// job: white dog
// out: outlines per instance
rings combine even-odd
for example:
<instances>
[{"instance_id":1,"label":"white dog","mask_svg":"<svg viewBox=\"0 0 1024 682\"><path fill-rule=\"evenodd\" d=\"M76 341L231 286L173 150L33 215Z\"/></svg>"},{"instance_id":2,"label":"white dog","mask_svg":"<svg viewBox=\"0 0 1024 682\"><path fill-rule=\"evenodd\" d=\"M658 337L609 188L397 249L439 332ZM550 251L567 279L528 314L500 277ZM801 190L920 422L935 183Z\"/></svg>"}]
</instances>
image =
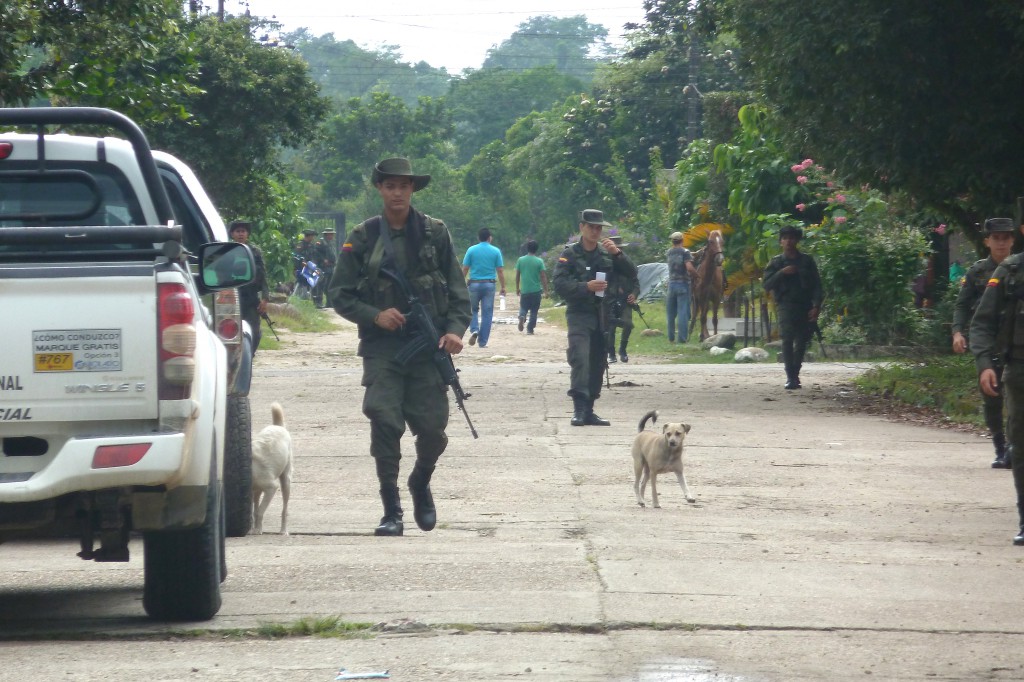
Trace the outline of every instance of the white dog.
<instances>
[{"instance_id":1,"label":"white dog","mask_svg":"<svg viewBox=\"0 0 1024 682\"><path fill-rule=\"evenodd\" d=\"M648 419L654 423L657 419L658 411L650 411L641 419L632 449L635 477L634 490L639 506L645 507L644 492L649 477L652 493L652 507L660 508L656 484L656 478L658 474L674 472L687 501L693 503L696 499L689 492L683 469L683 454L685 438L691 428L689 424L681 423L667 423L663 425L661 433L643 430Z\"/></svg>"},{"instance_id":2,"label":"white dog","mask_svg":"<svg viewBox=\"0 0 1024 682\"><path fill-rule=\"evenodd\" d=\"M281 405L275 402L271 406L273 424L265 427L252 440L252 462L253 534L262 534L263 517L275 493L280 485L283 504L281 522L281 535L288 535L287 526L288 505L293 468L293 455L291 437L285 426L284 415Z\"/></svg>"}]
</instances>

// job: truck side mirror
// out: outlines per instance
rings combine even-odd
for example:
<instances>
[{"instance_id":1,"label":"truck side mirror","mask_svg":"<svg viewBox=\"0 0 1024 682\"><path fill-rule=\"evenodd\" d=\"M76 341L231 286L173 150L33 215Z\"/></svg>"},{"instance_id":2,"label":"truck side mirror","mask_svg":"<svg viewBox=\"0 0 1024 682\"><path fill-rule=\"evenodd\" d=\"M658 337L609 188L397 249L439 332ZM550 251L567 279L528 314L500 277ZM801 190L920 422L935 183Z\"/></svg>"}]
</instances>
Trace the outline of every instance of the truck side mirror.
<instances>
[{"instance_id":1,"label":"truck side mirror","mask_svg":"<svg viewBox=\"0 0 1024 682\"><path fill-rule=\"evenodd\" d=\"M255 266L251 251L247 245L231 242L216 242L201 245L198 252L200 276L203 287L210 291L241 286L250 283L254 278Z\"/></svg>"}]
</instances>

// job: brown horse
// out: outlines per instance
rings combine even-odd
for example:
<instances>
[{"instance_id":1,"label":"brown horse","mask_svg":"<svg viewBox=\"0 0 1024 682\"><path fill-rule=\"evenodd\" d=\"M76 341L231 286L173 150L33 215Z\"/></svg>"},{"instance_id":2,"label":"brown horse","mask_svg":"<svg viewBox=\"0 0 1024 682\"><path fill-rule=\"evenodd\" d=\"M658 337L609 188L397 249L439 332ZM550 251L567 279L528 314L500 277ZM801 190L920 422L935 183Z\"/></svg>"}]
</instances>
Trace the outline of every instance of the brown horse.
<instances>
[{"instance_id":1,"label":"brown horse","mask_svg":"<svg viewBox=\"0 0 1024 682\"><path fill-rule=\"evenodd\" d=\"M725 281L722 265L724 257L724 239L720 230L712 230L708 235L706 245L695 255L697 278L692 287L692 316L690 322L691 334L699 317L701 329L699 340L704 341L708 336L707 315L711 311L714 334L717 334L718 311L723 298Z\"/></svg>"}]
</instances>

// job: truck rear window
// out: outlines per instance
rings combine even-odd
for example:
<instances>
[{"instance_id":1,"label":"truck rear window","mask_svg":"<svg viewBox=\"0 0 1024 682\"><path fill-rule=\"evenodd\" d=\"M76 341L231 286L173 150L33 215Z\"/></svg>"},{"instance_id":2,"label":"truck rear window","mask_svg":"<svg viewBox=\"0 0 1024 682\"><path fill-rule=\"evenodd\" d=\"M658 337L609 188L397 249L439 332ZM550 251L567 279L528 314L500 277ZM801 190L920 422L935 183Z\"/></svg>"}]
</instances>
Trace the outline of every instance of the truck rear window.
<instances>
[{"instance_id":1,"label":"truck rear window","mask_svg":"<svg viewBox=\"0 0 1024 682\"><path fill-rule=\"evenodd\" d=\"M37 161L10 161L4 163L0 178L0 254L111 250L126 250L140 247L137 243L119 241L108 243L76 243L71 240L44 244L11 243L3 238L4 228L146 225L143 212L128 181L116 166L98 162L75 163L47 161L46 169L41 172Z\"/></svg>"},{"instance_id":2,"label":"truck rear window","mask_svg":"<svg viewBox=\"0 0 1024 682\"><path fill-rule=\"evenodd\" d=\"M68 226L75 225L121 225L144 224L142 212L126 179L114 165L96 163L62 164L58 170L53 162L48 162L46 171L39 172L37 162L8 162L0 176L0 227L19 227L40 224ZM94 186L82 179L82 175L92 179ZM62 172L67 170L79 171L80 174ZM34 213L40 218L24 217ZM90 207L95 210L85 213Z\"/></svg>"}]
</instances>

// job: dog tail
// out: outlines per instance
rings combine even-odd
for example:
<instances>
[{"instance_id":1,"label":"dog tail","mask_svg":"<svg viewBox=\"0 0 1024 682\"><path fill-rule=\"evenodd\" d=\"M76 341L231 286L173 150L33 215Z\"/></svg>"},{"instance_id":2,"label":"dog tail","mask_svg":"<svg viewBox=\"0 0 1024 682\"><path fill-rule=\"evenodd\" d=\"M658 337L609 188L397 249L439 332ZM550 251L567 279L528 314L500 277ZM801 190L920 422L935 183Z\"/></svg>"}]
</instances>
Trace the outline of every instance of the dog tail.
<instances>
[{"instance_id":1,"label":"dog tail","mask_svg":"<svg viewBox=\"0 0 1024 682\"><path fill-rule=\"evenodd\" d=\"M647 413L640 421L638 427L638 432L644 431L646 423L650 418L652 425L656 422L658 414L658 410L652 410Z\"/></svg>"},{"instance_id":2,"label":"dog tail","mask_svg":"<svg viewBox=\"0 0 1024 682\"><path fill-rule=\"evenodd\" d=\"M279 403L276 402L271 405L272 419L273 425L278 426L285 426L285 421L283 409Z\"/></svg>"}]
</instances>

